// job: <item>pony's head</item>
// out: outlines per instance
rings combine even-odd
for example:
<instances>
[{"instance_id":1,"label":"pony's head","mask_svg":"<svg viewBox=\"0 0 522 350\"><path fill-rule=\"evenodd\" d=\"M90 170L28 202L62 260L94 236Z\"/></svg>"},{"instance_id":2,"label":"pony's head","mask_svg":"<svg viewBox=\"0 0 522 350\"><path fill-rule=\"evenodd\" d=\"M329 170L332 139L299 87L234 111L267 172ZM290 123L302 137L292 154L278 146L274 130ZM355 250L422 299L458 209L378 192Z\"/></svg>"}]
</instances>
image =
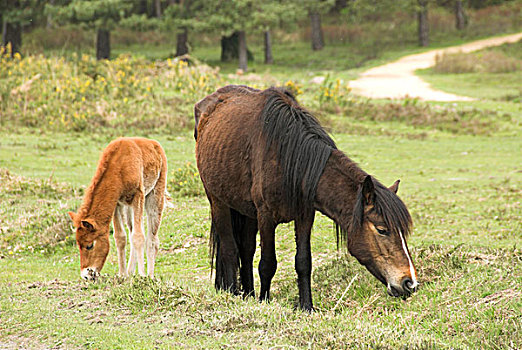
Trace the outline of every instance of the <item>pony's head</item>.
<instances>
[{"instance_id":1,"label":"pony's head","mask_svg":"<svg viewBox=\"0 0 522 350\"><path fill-rule=\"evenodd\" d=\"M76 239L80 253L80 257L81 277L86 280L94 280L98 277L108 255L110 245L109 240L108 227L99 227L97 223L91 218L84 218L79 214L72 212L68 213L71 218L76 229Z\"/></svg>"},{"instance_id":2,"label":"pony's head","mask_svg":"<svg viewBox=\"0 0 522 350\"><path fill-rule=\"evenodd\" d=\"M396 297L407 297L416 290L418 285L416 270L413 264L406 242L406 238L410 231L411 225L411 217L405 205L396 194L399 183L399 179L389 189L375 181L368 175L359 187L352 220L347 239L349 252L380 281L387 286L387 290L390 295Z\"/></svg>"}]
</instances>

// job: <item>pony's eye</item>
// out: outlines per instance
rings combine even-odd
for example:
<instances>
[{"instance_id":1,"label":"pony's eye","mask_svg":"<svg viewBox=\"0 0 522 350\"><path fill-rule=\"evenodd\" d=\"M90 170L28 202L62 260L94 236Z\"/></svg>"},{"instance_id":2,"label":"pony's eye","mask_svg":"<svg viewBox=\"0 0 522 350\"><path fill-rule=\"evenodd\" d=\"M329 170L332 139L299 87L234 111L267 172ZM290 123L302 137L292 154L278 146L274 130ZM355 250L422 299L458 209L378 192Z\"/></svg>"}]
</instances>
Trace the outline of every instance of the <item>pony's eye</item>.
<instances>
[{"instance_id":1,"label":"pony's eye","mask_svg":"<svg viewBox=\"0 0 522 350\"><path fill-rule=\"evenodd\" d=\"M94 244L94 242L89 245L85 247L87 248L85 249L90 250L93 248Z\"/></svg>"},{"instance_id":2,"label":"pony's eye","mask_svg":"<svg viewBox=\"0 0 522 350\"><path fill-rule=\"evenodd\" d=\"M389 235L389 231L385 230L387 229L376 228L379 234L382 235L387 236Z\"/></svg>"}]
</instances>

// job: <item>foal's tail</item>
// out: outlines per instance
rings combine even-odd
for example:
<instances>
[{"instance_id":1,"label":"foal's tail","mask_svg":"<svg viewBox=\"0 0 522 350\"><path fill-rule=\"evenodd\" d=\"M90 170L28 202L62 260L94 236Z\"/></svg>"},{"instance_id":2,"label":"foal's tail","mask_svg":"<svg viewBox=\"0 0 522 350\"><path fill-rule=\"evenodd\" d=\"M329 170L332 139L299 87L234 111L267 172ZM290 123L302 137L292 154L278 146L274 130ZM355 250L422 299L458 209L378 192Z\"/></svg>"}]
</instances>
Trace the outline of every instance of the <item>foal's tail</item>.
<instances>
[{"instance_id":1,"label":"foal's tail","mask_svg":"<svg viewBox=\"0 0 522 350\"><path fill-rule=\"evenodd\" d=\"M225 265L221 256L219 235L218 235L213 223L211 223L211 230L209 243L210 249L211 268L215 270L215 285L216 289L225 289ZM232 229L237 249L241 246L241 233L245 224L245 217L233 209L230 209ZM237 265L239 271L240 262L238 253L238 261ZM237 285L237 280L235 284ZM231 291L235 293L236 291Z\"/></svg>"}]
</instances>

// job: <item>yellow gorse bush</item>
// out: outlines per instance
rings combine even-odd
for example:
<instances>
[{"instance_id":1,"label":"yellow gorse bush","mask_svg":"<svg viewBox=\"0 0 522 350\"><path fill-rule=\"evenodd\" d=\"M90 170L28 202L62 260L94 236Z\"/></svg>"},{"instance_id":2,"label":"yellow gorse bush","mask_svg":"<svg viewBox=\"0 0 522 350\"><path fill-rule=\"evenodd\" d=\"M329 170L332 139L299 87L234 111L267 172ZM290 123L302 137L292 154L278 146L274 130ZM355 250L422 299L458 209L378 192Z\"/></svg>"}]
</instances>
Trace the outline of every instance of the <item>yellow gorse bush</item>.
<instances>
[{"instance_id":1,"label":"yellow gorse bush","mask_svg":"<svg viewBox=\"0 0 522 350\"><path fill-rule=\"evenodd\" d=\"M171 171L168 177L168 182L167 187L169 191L172 196L200 196L205 194L202 184L200 179L198 170L194 164L188 161L186 164Z\"/></svg>"},{"instance_id":2,"label":"yellow gorse bush","mask_svg":"<svg viewBox=\"0 0 522 350\"><path fill-rule=\"evenodd\" d=\"M284 87L288 90L295 96L297 96L303 93L302 87L303 86L291 80L289 80L284 83Z\"/></svg>"},{"instance_id":3,"label":"yellow gorse bush","mask_svg":"<svg viewBox=\"0 0 522 350\"><path fill-rule=\"evenodd\" d=\"M321 106L326 105L334 106L336 105L343 106L351 101L351 88L348 87L348 85L343 85L340 79L336 79L335 81L331 81L328 77L319 88L318 93L318 100Z\"/></svg>"},{"instance_id":4,"label":"yellow gorse bush","mask_svg":"<svg viewBox=\"0 0 522 350\"><path fill-rule=\"evenodd\" d=\"M69 130L82 130L98 126L125 125L151 125L168 124L174 111L165 100L174 99L182 102L175 105L179 116L187 114L179 112L182 108L190 112L194 102L215 90L221 83L218 72L206 66L189 66L182 60L172 60L153 62L128 55L122 55L111 61L98 61L91 56L74 54L69 58L33 55L22 58L18 53L12 58L0 51L0 104L2 112L0 123L7 121L16 125L46 127ZM179 119L176 126L184 126L188 121Z\"/></svg>"}]
</instances>

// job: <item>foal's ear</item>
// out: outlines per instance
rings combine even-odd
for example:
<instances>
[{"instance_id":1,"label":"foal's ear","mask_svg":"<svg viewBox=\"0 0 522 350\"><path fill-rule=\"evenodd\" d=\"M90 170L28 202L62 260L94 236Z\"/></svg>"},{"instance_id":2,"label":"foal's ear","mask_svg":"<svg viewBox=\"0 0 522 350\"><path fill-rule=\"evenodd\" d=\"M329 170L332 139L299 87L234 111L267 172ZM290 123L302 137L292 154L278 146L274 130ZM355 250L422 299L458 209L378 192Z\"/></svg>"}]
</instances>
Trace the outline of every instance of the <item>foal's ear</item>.
<instances>
[{"instance_id":1,"label":"foal's ear","mask_svg":"<svg viewBox=\"0 0 522 350\"><path fill-rule=\"evenodd\" d=\"M389 187L390 190L396 194L398 191L400 180L399 178L393 185Z\"/></svg>"},{"instance_id":2,"label":"foal's ear","mask_svg":"<svg viewBox=\"0 0 522 350\"><path fill-rule=\"evenodd\" d=\"M94 223L90 221L86 220L82 220L81 223L81 227L82 227L90 231L94 231Z\"/></svg>"},{"instance_id":3,"label":"foal's ear","mask_svg":"<svg viewBox=\"0 0 522 350\"><path fill-rule=\"evenodd\" d=\"M75 217L76 219L77 214L71 211L69 211L68 214L73 222L74 223L75 221Z\"/></svg>"},{"instance_id":4,"label":"foal's ear","mask_svg":"<svg viewBox=\"0 0 522 350\"><path fill-rule=\"evenodd\" d=\"M365 205L373 205L375 196L374 187L373 181L370 175L367 175L363 182L362 187L362 193L363 197L365 200Z\"/></svg>"}]
</instances>

